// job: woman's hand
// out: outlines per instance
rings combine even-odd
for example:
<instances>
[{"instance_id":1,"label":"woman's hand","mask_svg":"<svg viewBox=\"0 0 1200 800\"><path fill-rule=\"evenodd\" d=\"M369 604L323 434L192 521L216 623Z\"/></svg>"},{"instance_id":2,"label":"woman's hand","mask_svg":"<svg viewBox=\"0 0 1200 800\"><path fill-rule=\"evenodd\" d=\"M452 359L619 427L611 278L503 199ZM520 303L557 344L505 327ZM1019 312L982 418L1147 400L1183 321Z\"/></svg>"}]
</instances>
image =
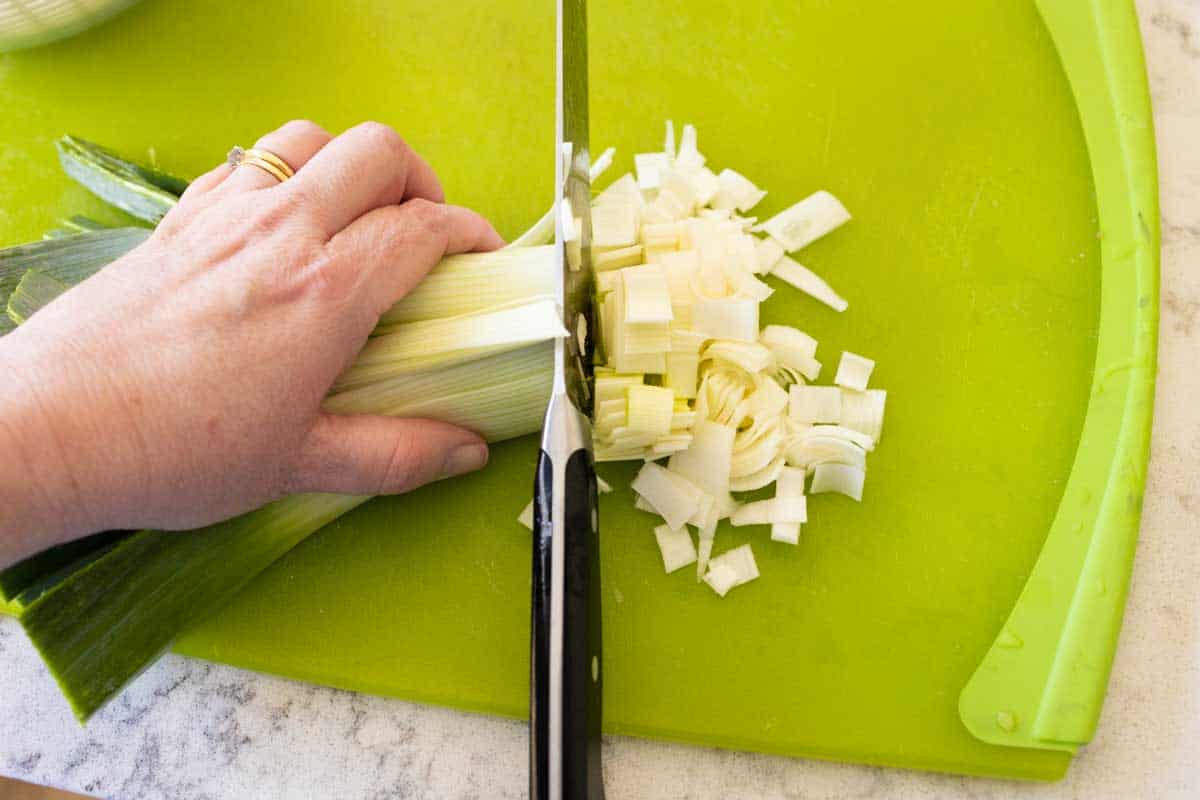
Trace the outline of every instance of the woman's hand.
<instances>
[{"instance_id":1,"label":"woman's hand","mask_svg":"<svg viewBox=\"0 0 1200 800\"><path fill-rule=\"evenodd\" d=\"M334 138L313 123L292 121L256 144L281 156L297 173L283 184L255 166L220 166L196 180L146 243L50 304L0 343L6 375L0 390L0 565L78 535L109 528L191 528L236 515L289 493L308 491L371 494L403 492L430 481L480 468L487 462L486 444L472 432L430 420L335 416L321 411L321 402L338 373L350 364L382 312L412 289L444 254L499 247L503 241L484 219L468 210L446 204L432 169L387 126L365 123Z\"/></svg>"}]
</instances>

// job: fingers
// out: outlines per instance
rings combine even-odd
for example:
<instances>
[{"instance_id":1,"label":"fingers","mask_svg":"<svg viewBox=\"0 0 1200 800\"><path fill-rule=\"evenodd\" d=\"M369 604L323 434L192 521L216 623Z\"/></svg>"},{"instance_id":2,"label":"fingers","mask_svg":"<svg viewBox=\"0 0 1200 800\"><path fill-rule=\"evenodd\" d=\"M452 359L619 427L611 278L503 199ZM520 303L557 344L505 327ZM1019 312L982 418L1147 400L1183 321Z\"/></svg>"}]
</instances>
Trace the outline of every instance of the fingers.
<instances>
[{"instance_id":1,"label":"fingers","mask_svg":"<svg viewBox=\"0 0 1200 800\"><path fill-rule=\"evenodd\" d=\"M328 236L333 236L359 217L376 208L399 203L406 199L419 198L438 203L445 201L443 191L431 167L410 148L391 127L369 121L350 129L337 137L312 158L303 171L287 182L288 190L303 193L311 208L318 210L320 223Z\"/></svg>"},{"instance_id":2,"label":"fingers","mask_svg":"<svg viewBox=\"0 0 1200 800\"><path fill-rule=\"evenodd\" d=\"M274 153L297 172L303 167L324 147L334 138L316 123L304 120L293 120L274 131L263 136L253 146ZM266 171L252 165L243 165L236 168L231 168L227 178L217 184L221 194L249 191L275 186L280 182Z\"/></svg>"},{"instance_id":3,"label":"fingers","mask_svg":"<svg viewBox=\"0 0 1200 800\"><path fill-rule=\"evenodd\" d=\"M229 176L234 168L229 163L222 163L190 182L187 188L181 196L181 203L207 192L214 188Z\"/></svg>"},{"instance_id":4,"label":"fingers","mask_svg":"<svg viewBox=\"0 0 1200 800\"><path fill-rule=\"evenodd\" d=\"M426 419L409 419L367 415L345 416L325 413L321 415L304 442L295 479L295 490L362 495L395 494L406 492L433 481L481 469L488 462L487 444L474 433L450 424Z\"/></svg>"},{"instance_id":5,"label":"fingers","mask_svg":"<svg viewBox=\"0 0 1200 800\"><path fill-rule=\"evenodd\" d=\"M350 272L344 279L365 284L366 295L377 305L376 316L410 292L443 257L450 254L494 249L503 245L503 240L487 220L475 212L462 207L415 199L401 204L381 207L367 213L338 234L329 243L336 269Z\"/></svg>"}]
</instances>

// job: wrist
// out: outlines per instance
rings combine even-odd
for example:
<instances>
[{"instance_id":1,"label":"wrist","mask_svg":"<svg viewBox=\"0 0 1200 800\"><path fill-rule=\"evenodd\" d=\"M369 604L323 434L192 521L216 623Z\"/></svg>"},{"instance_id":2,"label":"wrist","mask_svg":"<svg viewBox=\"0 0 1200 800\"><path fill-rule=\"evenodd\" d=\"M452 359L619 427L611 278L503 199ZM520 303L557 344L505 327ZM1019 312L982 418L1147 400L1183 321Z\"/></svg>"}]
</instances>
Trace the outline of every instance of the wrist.
<instances>
[{"instance_id":1,"label":"wrist","mask_svg":"<svg viewBox=\"0 0 1200 800\"><path fill-rule=\"evenodd\" d=\"M0 476L0 542L0 566L11 564L47 548L100 529L82 495L79 478L70 460L70 442L64 436L57 412L45 403L37 386L37 376L16 356L9 358L14 348L8 348L5 359L8 378L0 389Z\"/></svg>"}]
</instances>

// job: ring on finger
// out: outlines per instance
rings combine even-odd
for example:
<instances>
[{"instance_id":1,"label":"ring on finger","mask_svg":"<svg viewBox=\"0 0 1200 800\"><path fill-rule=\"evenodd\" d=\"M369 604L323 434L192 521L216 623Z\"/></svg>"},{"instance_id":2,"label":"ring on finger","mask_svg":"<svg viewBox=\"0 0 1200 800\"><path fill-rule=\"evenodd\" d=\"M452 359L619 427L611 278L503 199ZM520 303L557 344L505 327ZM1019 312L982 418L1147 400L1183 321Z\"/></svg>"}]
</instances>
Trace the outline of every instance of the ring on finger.
<instances>
[{"instance_id":1,"label":"ring on finger","mask_svg":"<svg viewBox=\"0 0 1200 800\"><path fill-rule=\"evenodd\" d=\"M283 182L295 174L291 166L281 158L268 150L261 148L253 148L245 149L236 145L229 153L227 158L228 162L236 168L245 165L254 166L268 173L279 182Z\"/></svg>"}]
</instances>

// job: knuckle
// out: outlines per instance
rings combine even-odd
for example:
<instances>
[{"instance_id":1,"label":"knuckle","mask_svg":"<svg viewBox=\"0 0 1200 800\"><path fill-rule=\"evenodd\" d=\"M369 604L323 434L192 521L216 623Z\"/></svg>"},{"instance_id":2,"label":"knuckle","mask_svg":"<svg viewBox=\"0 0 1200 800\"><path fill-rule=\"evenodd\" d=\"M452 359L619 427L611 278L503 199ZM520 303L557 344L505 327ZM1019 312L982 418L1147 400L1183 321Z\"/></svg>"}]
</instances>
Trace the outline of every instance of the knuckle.
<instances>
[{"instance_id":1,"label":"knuckle","mask_svg":"<svg viewBox=\"0 0 1200 800\"><path fill-rule=\"evenodd\" d=\"M383 149L397 156L402 155L407 151L407 145L395 129L388 125L374 121L367 121L359 125L356 130L357 134L365 139L371 147Z\"/></svg>"},{"instance_id":2,"label":"knuckle","mask_svg":"<svg viewBox=\"0 0 1200 800\"><path fill-rule=\"evenodd\" d=\"M301 281L318 304L329 304L340 307L352 296L354 287L353 283L345 279L346 274L338 260L326 251L322 250L304 259L305 267L302 271Z\"/></svg>"},{"instance_id":3,"label":"knuckle","mask_svg":"<svg viewBox=\"0 0 1200 800\"><path fill-rule=\"evenodd\" d=\"M422 198L415 198L404 202L403 208L417 234L421 236L432 236L442 238L446 237L447 217L447 206Z\"/></svg>"},{"instance_id":4,"label":"knuckle","mask_svg":"<svg viewBox=\"0 0 1200 800\"><path fill-rule=\"evenodd\" d=\"M287 122L279 128L279 133L299 137L304 137L323 134L325 130L316 123L307 119L294 119Z\"/></svg>"},{"instance_id":5,"label":"knuckle","mask_svg":"<svg viewBox=\"0 0 1200 800\"><path fill-rule=\"evenodd\" d=\"M421 446L417 437L409 435L401 435L395 441L382 474L378 494L402 493L414 488L420 483L420 466L424 460Z\"/></svg>"}]
</instances>

